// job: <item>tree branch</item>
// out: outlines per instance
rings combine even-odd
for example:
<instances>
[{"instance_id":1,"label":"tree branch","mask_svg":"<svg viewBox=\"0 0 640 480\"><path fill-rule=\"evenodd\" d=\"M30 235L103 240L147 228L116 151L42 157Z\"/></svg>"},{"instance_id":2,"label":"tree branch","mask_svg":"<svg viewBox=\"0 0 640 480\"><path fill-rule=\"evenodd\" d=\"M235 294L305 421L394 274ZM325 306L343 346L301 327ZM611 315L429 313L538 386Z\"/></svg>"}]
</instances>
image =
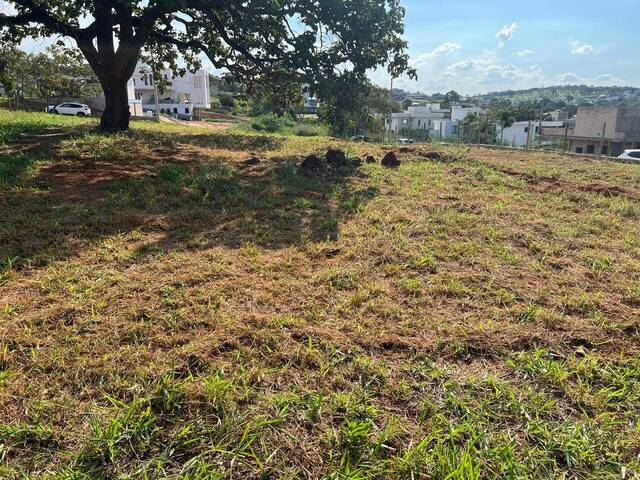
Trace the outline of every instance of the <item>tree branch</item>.
<instances>
[{"instance_id":1,"label":"tree branch","mask_svg":"<svg viewBox=\"0 0 640 480\"><path fill-rule=\"evenodd\" d=\"M32 0L13 0L16 4L29 9L29 12L17 16L12 18L22 17L22 21L21 25L34 22L38 22L52 29L58 33L76 39L80 33L80 29L57 18L43 7L39 5ZM12 17L5 17L5 19L11 19Z\"/></svg>"}]
</instances>

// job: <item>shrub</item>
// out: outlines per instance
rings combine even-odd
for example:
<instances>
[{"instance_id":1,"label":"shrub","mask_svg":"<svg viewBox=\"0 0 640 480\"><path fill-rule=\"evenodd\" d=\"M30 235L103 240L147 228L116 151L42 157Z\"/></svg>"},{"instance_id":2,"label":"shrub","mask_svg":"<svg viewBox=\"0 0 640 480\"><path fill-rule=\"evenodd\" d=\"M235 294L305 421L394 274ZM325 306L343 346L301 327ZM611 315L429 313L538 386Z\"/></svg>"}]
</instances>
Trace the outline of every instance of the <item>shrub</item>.
<instances>
[{"instance_id":1,"label":"shrub","mask_svg":"<svg viewBox=\"0 0 640 480\"><path fill-rule=\"evenodd\" d=\"M230 94L228 93L220 93L218 96L219 102L221 106L225 107L234 108L236 104L235 98Z\"/></svg>"},{"instance_id":2,"label":"shrub","mask_svg":"<svg viewBox=\"0 0 640 480\"><path fill-rule=\"evenodd\" d=\"M257 119L255 119L251 125L253 129L260 131L275 132L280 130L285 127L289 127L293 126L293 121L290 119L285 117L281 117L274 114L267 114L259 116Z\"/></svg>"},{"instance_id":3,"label":"shrub","mask_svg":"<svg viewBox=\"0 0 640 480\"><path fill-rule=\"evenodd\" d=\"M320 129L317 127L304 126L300 126L295 131L296 136L306 137L316 136L320 135Z\"/></svg>"}]
</instances>

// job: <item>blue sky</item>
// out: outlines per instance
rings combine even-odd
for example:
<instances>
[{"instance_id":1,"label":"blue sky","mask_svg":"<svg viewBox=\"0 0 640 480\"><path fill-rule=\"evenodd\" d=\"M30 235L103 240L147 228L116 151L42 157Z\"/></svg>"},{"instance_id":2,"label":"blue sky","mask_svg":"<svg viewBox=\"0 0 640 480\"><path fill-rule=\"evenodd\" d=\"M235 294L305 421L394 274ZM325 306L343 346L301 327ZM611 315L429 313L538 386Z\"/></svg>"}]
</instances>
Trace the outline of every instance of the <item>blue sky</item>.
<instances>
[{"instance_id":1,"label":"blue sky","mask_svg":"<svg viewBox=\"0 0 640 480\"><path fill-rule=\"evenodd\" d=\"M402 77L393 84L411 91L444 92L453 89L465 94L563 84L618 85L640 86L640 56L638 52L638 33L640 25L640 0L618 0L605 2L592 0L541 0L530 2L500 0L487 2L476 0L402 0L406 11L406 32L412 64L418 71L419 77L417 83ZM381 70L370 75L376 83L388 85L388 75Z\"/></svg>"},{"instance_id":2,"label":"blue sky","mask_svg":"<svg viewBox=\"0 0 640 480\"><path fill-rule=\"evenodd\" d=\"M638 32L640 24L640 0L616 0L605 2L601 0L538 0L531 2L499 0L488 1L474 0L402 0L406 13L406 32L412 64L418 71L418 82L403 78L397 79L394 85L411 91L444 92L453 89L464 94L562 84L625 85L640 87L640 56L638 52ZM371 73L372 81L388 87L389 79L384 68ZM52 42L48 40L25 41L24 47L30 50L41 50ZM0 0L0 11L8 5Z\"/></svg>"}]
</instances>

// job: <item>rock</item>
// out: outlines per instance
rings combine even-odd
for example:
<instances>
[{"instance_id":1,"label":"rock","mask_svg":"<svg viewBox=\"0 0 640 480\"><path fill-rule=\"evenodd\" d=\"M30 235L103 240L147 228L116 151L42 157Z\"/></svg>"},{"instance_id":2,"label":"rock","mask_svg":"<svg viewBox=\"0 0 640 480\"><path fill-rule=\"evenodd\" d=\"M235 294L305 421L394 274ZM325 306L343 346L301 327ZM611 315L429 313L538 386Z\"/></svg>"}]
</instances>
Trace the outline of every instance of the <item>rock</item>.
<instances>
[{"instance_id":1,"label":"rock","mask_svg":"<svg viewBox=\"0 0 640 480\"><path fill-rule=\"evenodd\" d=\"M326 154L326 159L329 165L336 167L347 166L349 162L348 161L345 154L342 150L336 149L329 149Z\"/></svg>"},{"instance_id":2,"label":"rock","mask_svg":"<svg viewBox=\"0 0 640 480\"><path fill-rule=\"evenodd\" d=\"M421 151L420 156L427 159L438 160L442 159L443 155L439 152L435 151L428 151L426 152L422 152Z\"/></svg>"},{"instance_id":3,"label":"rock","mask_svg":"<svg viewBox=\"0 0 640 480\"><path fill-rule=\"evenodd\" d=\"M260 159L257 157L254 156L247 159L242 162L245 165L250 166L257 165L260 163Z\"/></svg>"},{"instance_id":4,"label":"rock","mask_svg":"<svg viewBox=\"0 0 640 480\"><path fill-rule=\"evenodd\" d=\"M366 158L366 163L376 163L376 158L372 155L368 155Z\"/></svg>"},{"instance_id":5,"label":"rock","mask_svg":"<svg viewBox=\"0 0 640 480\"><path fill-rule=\"evenodd\" d=\"M409 153L414 152L414 149L409 147L401 147L399 150L399 152L404 153Z\"/></svg>"},{"instance_id":6,"label":"rock","mask_svg":"<svg viewBox=\"0 0 640 480\"><path fill-rule=\"evenodd\" d=\"M395 168L399 167L401 163L397 156L395 152L391 151L386 154L382 160L381 164L386 167L391 168Z\"/></svg>"},{"instance_id":7,"label":"rock","mask_svg":"<svg viewBox=\"0 0 640 480\"><path fill-rule=\"evenodd\" d=\"M300 169L305 173L319 173L324 170L325 166L325 162L320 158L316 155L310 155L304 159L300 165Z\"/></svg>"},{"instance_id":8,"label":"rock","mask_svg":"<svg viewBox=\"0 0 640 480\"><path fill-rule=\"evenodd\" d=\"M354 157L356 158L351 159L351 164L356 168L361 166L363 162L362 161L359 157Z\"/></svg>"}]
</instances>

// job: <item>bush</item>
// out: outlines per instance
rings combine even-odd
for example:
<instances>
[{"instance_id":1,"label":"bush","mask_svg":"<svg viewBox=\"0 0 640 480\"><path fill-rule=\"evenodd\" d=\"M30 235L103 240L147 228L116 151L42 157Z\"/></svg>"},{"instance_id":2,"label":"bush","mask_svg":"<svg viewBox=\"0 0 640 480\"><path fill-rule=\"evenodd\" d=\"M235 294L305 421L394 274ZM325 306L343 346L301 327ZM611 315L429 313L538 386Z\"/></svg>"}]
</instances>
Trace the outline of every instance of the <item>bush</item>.
<instances>
[{"instance_id":1,"label":"bush","mask_svg":"<svg viewBox=\"0 0 640 480\"><path fill-rule=\"evenodd\" d=\"M295 130L295 134L298 136L304 137L319 136L321 133L319 127L304 126L300 126Z\"/></svg>"},{"instance_id":2,"label":"bush","mask_svg":"<svg viewBox=\"0 0 640 480\"><path fill-rule=\"evenodd\" d=\"M251 126L254 129L260 131L275 132L280 130L285 127L289 127L293 126L293 122L290 118L280 117L274 114L266 114L260 116L254 120Z\"/></svg>"},{"instance_id":3,"label":"bush","mask_svg":"<svg viewBox=\"0 0 640 480\"><path fill-rule=\"evenodd\" d=\"M230 94L228 93L220 93L218 96L219 101L221 106L225 107L234 108L236 104L235 98Z\"/></svg>"}]
</instances>

